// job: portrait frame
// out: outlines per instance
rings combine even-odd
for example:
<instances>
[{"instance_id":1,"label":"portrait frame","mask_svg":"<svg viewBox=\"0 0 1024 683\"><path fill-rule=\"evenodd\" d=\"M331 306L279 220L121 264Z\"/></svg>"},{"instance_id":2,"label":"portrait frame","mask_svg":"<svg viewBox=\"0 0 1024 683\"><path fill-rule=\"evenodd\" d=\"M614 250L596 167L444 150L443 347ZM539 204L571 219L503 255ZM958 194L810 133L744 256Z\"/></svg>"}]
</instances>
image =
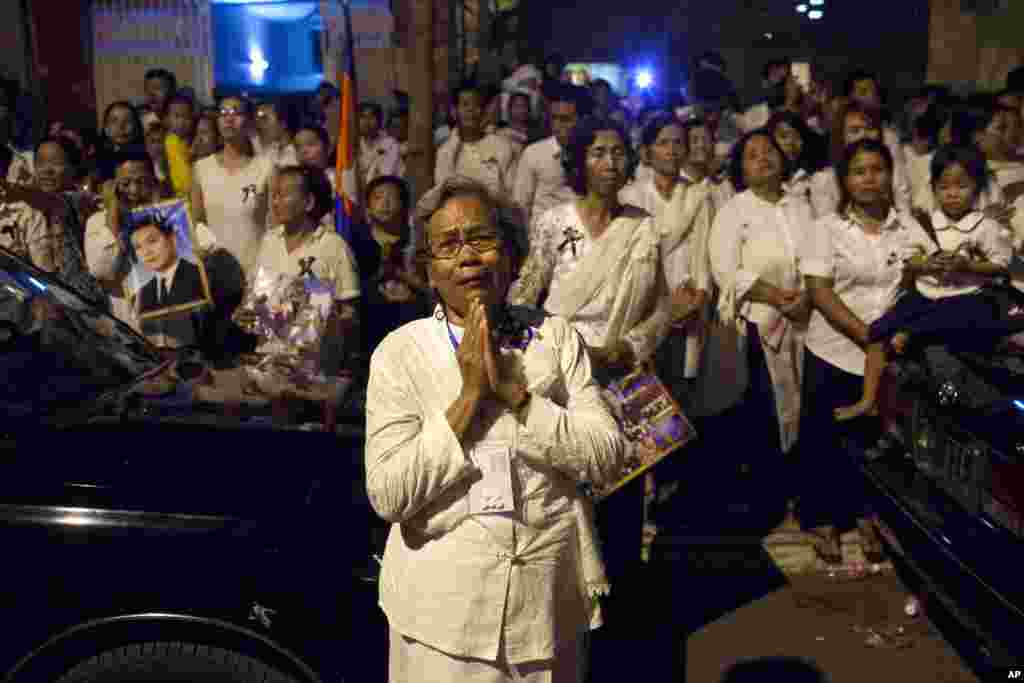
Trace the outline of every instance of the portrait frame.
<instances>
[{"instance_id":1,"label":"portrait frame","mask_svg":"<svg viewBox=\"0 0 1024 683\"><path fill-rule=\"evenodd\" d=\"M179 314L215 307L208 275L198 247L197 234L188 203L185 199L175 199L151 204L128 211L128 219L121 229L122 242L131 268L129 278L133 294L136 313L139 321L158 320ZM144 265L136 250L132 238L136 227L148 219L155 219L173 228L174 246L177 256L175 276L168 297L174 299L169 305L149 307L149 303L156 286L156 273ZM147 288L153 284L153 293Z\"/></svg>"}]
</instances>

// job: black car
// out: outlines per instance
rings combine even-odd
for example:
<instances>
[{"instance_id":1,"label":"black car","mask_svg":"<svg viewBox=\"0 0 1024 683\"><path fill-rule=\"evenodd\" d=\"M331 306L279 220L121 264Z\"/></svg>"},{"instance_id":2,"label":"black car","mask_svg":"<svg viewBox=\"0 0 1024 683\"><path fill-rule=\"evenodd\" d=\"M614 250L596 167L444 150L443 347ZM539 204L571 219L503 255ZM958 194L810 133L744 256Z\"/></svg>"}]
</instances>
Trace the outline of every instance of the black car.
<instances>
[{"instance_id":1,"label":"black car","mask_svg":"<svg viewBox=\"0 0 1024 683\"><path fill-rule=\"evenodd\" d=\"M379 664L377 651L353 644L353 614L374 614L375 588L364 581L369 531L374 524L362 481L362 427L357 417L333 432L276 424L257 411L235 410L227 417L219 407L193 400L190 381L201 373L202 359L191 355L168 359L129 328L94 307L64 285L0 249L0 402L0 539L4 565L0 590L0 675L10 682L43 681L316 681L371 680L357 674L368 659ZM374 630L378 622L361 616L359 635Z\"/></svg>"},{"instance_id":2,"label":"black car","mask_svg":"<svg viewBox=\"0 0 1024 683\"><path fill-rule=\"evenodd\" d=\"M964 645L966 659L983 672L1024 663L1024 585L1019 578L1024 561L1024 355L952 353L943 347L929 347L920 354L890 365L883 379L880 407L884 431L878 444L851 444L851 453L866 478L885 539L898 564L929 602L930 608L949 629L953 640Z\"/></svg>"}]
</instances>

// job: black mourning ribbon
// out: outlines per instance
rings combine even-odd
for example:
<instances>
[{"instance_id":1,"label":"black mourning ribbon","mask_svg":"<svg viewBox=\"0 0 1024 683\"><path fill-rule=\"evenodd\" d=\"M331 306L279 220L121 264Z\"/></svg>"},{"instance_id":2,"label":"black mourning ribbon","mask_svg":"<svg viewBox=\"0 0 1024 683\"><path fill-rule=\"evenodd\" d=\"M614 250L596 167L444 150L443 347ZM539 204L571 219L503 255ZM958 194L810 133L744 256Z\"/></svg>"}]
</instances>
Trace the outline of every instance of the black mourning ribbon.
<instances>
[{"instance_id":1,"label":"black mourning ribbon","mask_svg":"<svg viewBox=\"0 0 1024 683\"><path fill-rule=\"evenodd\" d=\"M571 249L573 257L577 257L576 243L583 240L584 235L571 226L567 226L564 230L564 235L565 239L557 248L559 252L563 252L567 246Z\"/></svg>"},{"instance_id":2,"label":"black mourning ribbon","mask_svg":"<svg viewBox=\"0 0 1024 683\"><path fill-rule=\"evenodd\" d=\"M307 277L314 278L315 276L312 270L313 263L315 262L316 258L312 256L301 258L297 261L300 269L299 278Z\"/></svg>"}]
</instances>

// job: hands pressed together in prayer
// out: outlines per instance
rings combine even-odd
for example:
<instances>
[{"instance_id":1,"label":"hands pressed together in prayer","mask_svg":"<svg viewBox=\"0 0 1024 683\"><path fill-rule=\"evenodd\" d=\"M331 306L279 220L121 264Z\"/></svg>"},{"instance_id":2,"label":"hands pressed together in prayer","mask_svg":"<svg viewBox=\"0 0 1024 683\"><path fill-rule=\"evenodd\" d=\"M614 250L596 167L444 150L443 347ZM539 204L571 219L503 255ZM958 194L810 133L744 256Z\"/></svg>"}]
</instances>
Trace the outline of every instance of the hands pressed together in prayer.
<instances>
[{"instance_id":1,"label":"hands pressed together in prayer","mask_svg":"<svg viewBox=\"0 0 1024 683\"><path fill-rule=\"evenodd\" d=\"M474 298L469 305L469 310L465 319L465 333L456 353L463 381L463 391L477 401L486 400L496 400L517 414L529 403L529 393L522 383L507 376L497 352L485 306L479 298Z\"/></svg>"}]
</instances>

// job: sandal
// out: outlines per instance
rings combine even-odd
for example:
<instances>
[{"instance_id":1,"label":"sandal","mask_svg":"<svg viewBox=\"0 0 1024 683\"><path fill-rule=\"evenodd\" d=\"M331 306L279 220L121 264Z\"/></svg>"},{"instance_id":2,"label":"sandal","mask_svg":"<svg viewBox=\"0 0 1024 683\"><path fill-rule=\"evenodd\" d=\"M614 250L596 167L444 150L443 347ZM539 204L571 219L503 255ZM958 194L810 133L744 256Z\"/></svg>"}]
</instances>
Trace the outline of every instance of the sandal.
<instances>
[{"instance_id":1,"label":"sandal","mask_svg":"<svg viewBox=\"0 0 1024 683\"><path fill-rule=\"evenodd\" d=\"M843 561L840 536L835 531L825 532L811 531L812 541L812 547L817 557L823 561L827 565L841 565Z\"/></svg>"},{"instance_id":2,"label":"sandal","mask_svg":"<svg viewBox=\"0 0 1024 683\"><path fill-rule=\"evenodd\" d=\"M860 520L858 523L858 529L860 537L860 544L865 560L871 563L881 563L885 561L884 549L872 522L865 520Z\"/></svg>"}]
</instances>

